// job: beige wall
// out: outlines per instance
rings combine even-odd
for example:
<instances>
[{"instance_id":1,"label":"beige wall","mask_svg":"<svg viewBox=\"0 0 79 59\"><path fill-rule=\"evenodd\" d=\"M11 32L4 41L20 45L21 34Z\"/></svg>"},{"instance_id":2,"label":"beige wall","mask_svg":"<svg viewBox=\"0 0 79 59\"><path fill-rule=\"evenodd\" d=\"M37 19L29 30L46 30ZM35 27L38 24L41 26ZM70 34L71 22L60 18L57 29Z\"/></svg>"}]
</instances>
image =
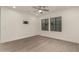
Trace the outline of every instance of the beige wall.
<instances>
[{"instance_id":1,"label":"beige wall","mask_svg":"<svg viewBox=\"0 0 79 59\"><path fill-rule=\"evenodd\" d=\"M1 39L1 7L0 9L0 41Z\"/></svg>"},{"instance_id":2,"label":"beige wall","mask_svg":"<svg viewBox=\"0 0 79 59\"><path fill-rule=\"evenodd\" d=\"M53 12L47 15L45 15L41 17L41 20L43 18L57 17L57 16L62 16L62 32L54 32L54 31L42 31L40 29L41 32L40 35L50 37L52 38L62 39L62 40L71 41L71 42L76 42L79 43L79 7L69 8L69 9L61 10L61 11L56 11L56 12ZM41 27L41 23L40 23L40 27ZM41 22L41 21L40 22Z\"/></svg>"},{"instance_id":3,"label":"beige wall","mask_svg":"<svg viewBox=\"0 0 79 59\"><path fill-rule=\"evenodd\" d=\"M38 27L37 23L39 22L35 21L38 19L36 17L32 15L26 14L16 11L9 9L5 8L1 8L1 42L4 42L11 41L19 39L28 37L33 36L38 34L38 28L36 27ZM29 24L25 24L21 23L24 21L22 20L26 20L29 21Z\"/></svg>"}]
</instances>

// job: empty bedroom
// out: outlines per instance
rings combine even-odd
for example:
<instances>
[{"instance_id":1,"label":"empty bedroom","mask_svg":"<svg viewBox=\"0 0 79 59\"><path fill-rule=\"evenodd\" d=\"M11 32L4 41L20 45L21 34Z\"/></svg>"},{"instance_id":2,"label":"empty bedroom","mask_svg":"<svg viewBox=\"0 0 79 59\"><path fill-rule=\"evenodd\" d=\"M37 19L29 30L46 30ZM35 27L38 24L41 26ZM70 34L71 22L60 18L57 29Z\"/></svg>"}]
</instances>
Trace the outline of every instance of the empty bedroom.
<instances>
[{"instance_id":1,"label":"empty bedroom","mask_svg":"<svg viewBox=\"0 0 79 59\"><path fill-rule=\"evenodd\" d=\"M0 6L0 25L1 23L0 28L0 52L79 52L79 6Z\"/></svg>"}]
</instances>

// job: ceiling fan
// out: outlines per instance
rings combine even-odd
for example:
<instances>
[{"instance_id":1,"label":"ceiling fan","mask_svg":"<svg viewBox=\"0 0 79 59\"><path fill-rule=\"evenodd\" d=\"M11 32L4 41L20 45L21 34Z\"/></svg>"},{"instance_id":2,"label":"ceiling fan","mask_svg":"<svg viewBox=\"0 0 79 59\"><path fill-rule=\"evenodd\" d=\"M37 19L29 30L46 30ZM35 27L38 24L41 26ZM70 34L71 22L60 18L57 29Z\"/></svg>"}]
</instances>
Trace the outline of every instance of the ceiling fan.
<instances>
[{"instance_id":1,"label":"ceiling fan","mask_svg":"<svg viewBox=\"0 0 79 59\"><path fill-rule=\"evenodd\" d=\"M43 14L45 12L49 12L49 8L48 10L47 6L33 6L34 9L37 9L33 12L40 12L38 13Z\"/></svg>"}]
</instances>

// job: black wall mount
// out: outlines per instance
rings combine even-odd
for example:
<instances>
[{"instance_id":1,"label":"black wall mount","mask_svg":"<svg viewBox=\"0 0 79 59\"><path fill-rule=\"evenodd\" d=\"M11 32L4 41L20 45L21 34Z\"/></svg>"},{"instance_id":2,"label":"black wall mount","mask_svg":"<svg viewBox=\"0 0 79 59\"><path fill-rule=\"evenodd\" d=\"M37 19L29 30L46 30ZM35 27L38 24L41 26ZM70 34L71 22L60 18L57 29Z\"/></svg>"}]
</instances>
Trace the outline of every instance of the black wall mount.
<instances>
[{"instance_id":1,"label":"black wall mount","mask_svg":"<svg viewBox=\"0 0 79 59\"><path fill-rule=\"evenodd\" d=\"M28 24L30 22L26 21L23 21L23 24Z\"/></svg>"}]
</instances>

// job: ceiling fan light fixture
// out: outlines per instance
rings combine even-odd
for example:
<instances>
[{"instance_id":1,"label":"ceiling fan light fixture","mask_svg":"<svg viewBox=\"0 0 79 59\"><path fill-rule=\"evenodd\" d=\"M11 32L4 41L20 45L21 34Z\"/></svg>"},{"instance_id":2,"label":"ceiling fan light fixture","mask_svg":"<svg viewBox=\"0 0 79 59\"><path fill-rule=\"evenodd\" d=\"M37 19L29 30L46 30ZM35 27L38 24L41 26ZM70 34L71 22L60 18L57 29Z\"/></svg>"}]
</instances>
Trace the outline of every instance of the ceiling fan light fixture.
<instances>
[{"instance_id":1,"label":"ceiling fan light fixture","mask_svg":"<svg viewBox=\"0 0 79 59\"><path fill-rule=\"evenodd\" d=\"M42 10L38 10L39 13L44 12Z\"/></svg>"},{"instance_id":2,"label":"ceiling fan light fixture","mask_svg":"<svg viewBox=\"0 0 79 59\"><path fill-rule=\"evenodd\" d=\"M48 7L46 6L36 6L32 7L37 11L34 12L38 12L40 14L44 14L45 12L49 12L49 9L45 7Z\"/></svg>"}]
</instances>

